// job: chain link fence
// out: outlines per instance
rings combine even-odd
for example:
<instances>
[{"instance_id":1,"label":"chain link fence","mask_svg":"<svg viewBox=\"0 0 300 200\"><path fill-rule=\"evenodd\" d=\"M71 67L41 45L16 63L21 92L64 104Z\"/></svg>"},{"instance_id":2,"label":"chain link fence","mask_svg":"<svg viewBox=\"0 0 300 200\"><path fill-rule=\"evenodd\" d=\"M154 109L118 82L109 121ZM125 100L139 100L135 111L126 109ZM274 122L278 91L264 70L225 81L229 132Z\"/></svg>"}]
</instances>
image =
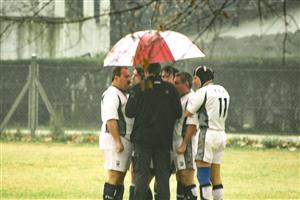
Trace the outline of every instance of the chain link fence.
<instances>
[{"instance_id":1,"label":"chain link fence","mask_svg":"<svg viewBox=\"0 0 300 200\"><path fill-rule=\"evenodd\" d=\"M232 61L228 62L224 61L205 61L202 63L211 66L215 71L215 82L224 86L229 92L231 96L231 100L227 122L227 131L232 132L248 132L253 133L268 132L286 134L296 134L300 133L300 68L298 62L291 62L285 67L281 67L280 64L273 65L279 61L267 61L257 61L253 62L243 61ZM45 90L50 101L65 129L100 129L101 118L100 115L100 98L102 93L111 82L112 68L102 68L100 60L77 60L59 61L47 60L49 61L38 60L39 68L39 79ZM0 122L2 121L26 82L29 69L30 61L9 62L0 62ZM28 113L28 96L25 95L17 109L9 122L7 127L27 127ZM51 126L50 120L50 116L42 100L40 98L38 112L38 125L47 127ZM179 70L192 71L196 65L192 63L174 64Z\"/></svg>"}]
</instances>

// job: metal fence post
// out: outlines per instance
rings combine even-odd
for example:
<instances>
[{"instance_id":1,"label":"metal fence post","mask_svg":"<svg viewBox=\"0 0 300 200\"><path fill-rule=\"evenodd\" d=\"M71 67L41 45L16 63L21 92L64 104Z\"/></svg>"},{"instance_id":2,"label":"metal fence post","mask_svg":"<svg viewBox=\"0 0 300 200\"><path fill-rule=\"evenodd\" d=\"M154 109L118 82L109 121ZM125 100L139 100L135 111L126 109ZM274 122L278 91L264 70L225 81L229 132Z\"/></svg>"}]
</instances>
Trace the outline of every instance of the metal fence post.
<instances>
[{"instance_id":1,"label":"metal fence post","mask_svg":"<svg viewBox=\"0 0 300 200\"><path fill-rule=\"evenodd\" d=\"M43 101L47 109L50 114L50 116L53 120L58 132L60 139L65 139L64 131L62 125L59 121L51 104L44 89L39 81L39 70L37 62L37 58L34 54L32 57L31 63L29 67L29 75L27 80L25 84L20 93L14 102L8 113L3 120L0 125L0 135L7 124L15 111L17 107L28 90L28 126L30 129L31 136L35 138L35 134L38 124L38 95L40 94Z\"/></svg>"},{"instance_id":2,"label":"metal fence post","mask_svg":"<svg viewBox=\"0 0 300 200\"><path fill-rule=\"evenodd\" d=\"M32 54L32 58L31 63L29 67L29 77L30 85L29 90L28 109L28 127L30 128L30 132L32 137L35 137L35 133L38 123L38 96L37 87L35 83L36 78L37 80L38 72L38 66L36 60L36 56Z\"/></svg>"}]
</instances>

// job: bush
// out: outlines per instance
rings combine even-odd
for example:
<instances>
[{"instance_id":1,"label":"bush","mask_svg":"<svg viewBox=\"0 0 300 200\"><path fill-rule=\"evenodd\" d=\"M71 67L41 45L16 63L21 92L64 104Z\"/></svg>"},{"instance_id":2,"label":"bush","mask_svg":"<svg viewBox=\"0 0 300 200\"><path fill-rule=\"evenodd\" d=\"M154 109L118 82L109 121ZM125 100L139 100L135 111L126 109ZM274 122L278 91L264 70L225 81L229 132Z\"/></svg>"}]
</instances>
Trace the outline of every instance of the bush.
<instances>
[{"instance_id":1,"label":"bush","mask_svg":"<svg viewBox=\"0 0 300 200\"><path fill-rule=\"evenodd\" d=\"M242 147L261 148L265 148L267 149L272 148L283 149L287 149L291 151L299 150L300 148L300 141L298 140L283 139L266 137L262 139L258 138L260 137L254 138L255 137L232 136L234 137L230 137L227 141L227 146L230 147Z\"/></svg>"}]
</instances>

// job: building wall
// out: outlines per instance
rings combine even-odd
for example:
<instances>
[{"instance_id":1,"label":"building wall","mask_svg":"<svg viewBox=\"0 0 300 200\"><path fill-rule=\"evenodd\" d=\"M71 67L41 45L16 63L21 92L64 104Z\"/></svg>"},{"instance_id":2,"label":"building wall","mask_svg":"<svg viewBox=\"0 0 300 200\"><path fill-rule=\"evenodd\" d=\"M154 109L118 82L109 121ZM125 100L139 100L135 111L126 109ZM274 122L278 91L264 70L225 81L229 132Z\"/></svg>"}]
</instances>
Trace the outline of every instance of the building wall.
<instances>
[{"instance_id":1,"label":"building wall","mask_svg":"<svg viewBox=\"0 0 300 200\"><path fill-rule=\"evenodd\" d=\"M98 19L92 19L84 21L80 23L63 23L64 20L69 20L65 15L66 5L64 0L54 0L42 10L38 11L45 5L45 0L33 5L32 0L27 0L27 4L18 5L13 1L4 0L1 5L1 9L0 42L0 60L13 59L25 59L30 58L32 54L36 54L38 58L52 58L75 57L86 55L93 55L108 51L110 44L110 25L108 16L102 16ZM86 17L94 16L94 0L83 0L83 16ZM100 1L100 5L99 14L109 12L110 5L109 1ZM43 21L41 17L45 17L52 20L54 19L60 23L48 23ZM35 17L40 17L41 21L34 20L27 16L32 16L38 13ZM26 7L23 12L18 6Z\"/></svg>"}]
</instances>

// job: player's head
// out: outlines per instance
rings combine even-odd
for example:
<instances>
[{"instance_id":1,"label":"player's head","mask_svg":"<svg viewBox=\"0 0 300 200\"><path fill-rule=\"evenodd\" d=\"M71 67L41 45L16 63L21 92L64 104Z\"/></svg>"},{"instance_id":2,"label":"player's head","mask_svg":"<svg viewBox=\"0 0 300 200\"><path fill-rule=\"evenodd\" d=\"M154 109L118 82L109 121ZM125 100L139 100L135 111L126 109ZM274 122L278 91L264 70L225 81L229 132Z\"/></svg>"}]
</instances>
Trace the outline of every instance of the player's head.
<instances>
[{"instance_id":1,"label":"player's head","mask_svg":"<svg viewBox=\"0 0 300 200\"><path fill-rule=\"evenodd\" d=\"M168 66L163 67L161 73L161 77L163 81L169 82L174 84L174 81L175 75L178 71L177 69L173 67L168 65Z\"/></svg>"},{"instance_id":2,"label":"player's head","mask_svg":"<svg viewBox=\"0 0 300 200\"><path fill-rule=\"evenodd\" d=\"M145 76L149 76L150 75L155 76L159 76L161 68L161 65L158 63L152 63L148 65L145 69Z\"/></svg>"},{"instance_id":3,"label":"player's head","mask_svg":"<svg viewBox=\"0 0 300 200\"><path fill-rule=\"evenodd\" d=\"M132 84L137 84L143 80L144 78L144 70L140 67L136 67L133 71L132 77L131 78Z\"/></svg>"},{"instance_id":4,"label":"player's head","mask_svg":"<svg viewBox=\"0 0 300 200\"><path fill-rule=\"evenodd\" d=\"M114 85L122 90L126 91L127 90L129 89L130 81L130 75L127 67L115 67L113 71L112 81L113 85Z\"/></svg>"},{"instance_id":5,"label":"player's head","mask_svg":"<svg viewBox=\"0 0 300 200\"><path fill-rule=\"evenodd\" d=\"M212 69L207 67L203 65L204 66L198 66L194 71L194 77L193 82L197 89L202 87L204 86L206 82L213 81L214 77L214 73Z\"/></svg>"},{"instance_id":6,"label":"player's head","mask_svg":"<svg viewBox=\"0 0 300 200\"><path fill-rule=\"evenodd\" d=\"M175 86L178 92L182 95L190 91L190 90L192 86L192 77L189 73L185 72L179 72L177 73L176 74L174 79L175 85Z\"/></svg>"}]
</instances>

